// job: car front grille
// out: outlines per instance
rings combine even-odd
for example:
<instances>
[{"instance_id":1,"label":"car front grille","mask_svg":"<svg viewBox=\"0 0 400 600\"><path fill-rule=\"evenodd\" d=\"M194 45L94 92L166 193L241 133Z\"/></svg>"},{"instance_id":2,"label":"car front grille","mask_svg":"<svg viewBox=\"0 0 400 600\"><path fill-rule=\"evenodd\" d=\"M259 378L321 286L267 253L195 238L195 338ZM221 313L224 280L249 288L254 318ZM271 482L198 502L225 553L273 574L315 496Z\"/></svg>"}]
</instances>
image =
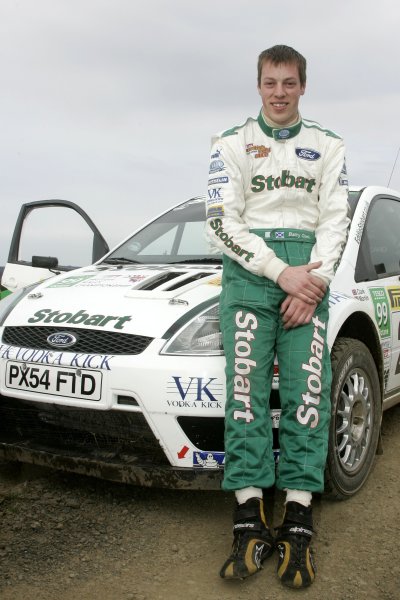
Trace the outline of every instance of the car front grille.
<instances>
[{"instance_id":1,"label":"car front grille","mask_svg":"<svg viewBox=\"0 0 400 600\"><path fill-rule=\"evenodd\" d=\"M145 336L89 329L42 327L9 326L4 328L2 339L3 343L27 348L38 349L57 350L48 343L47 339L49 335L60 332L66 332L73 335L77 338L77 342L72 348L64 349L73 352L79 352L89 354L138 355L145 350L154 338Z\"/></svg>"}]
</instances>

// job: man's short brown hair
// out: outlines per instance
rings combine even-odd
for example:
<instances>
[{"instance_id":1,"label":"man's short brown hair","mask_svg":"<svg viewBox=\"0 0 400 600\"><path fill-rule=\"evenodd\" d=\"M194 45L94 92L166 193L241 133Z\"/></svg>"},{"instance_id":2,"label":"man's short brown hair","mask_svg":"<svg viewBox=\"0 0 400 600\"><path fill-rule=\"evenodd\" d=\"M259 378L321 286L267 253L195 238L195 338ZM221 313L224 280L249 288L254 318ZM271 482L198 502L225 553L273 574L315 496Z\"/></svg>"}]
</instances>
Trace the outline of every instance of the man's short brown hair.
<instances>
[{"instance_id":1,"label":"man's short brown hair","mask_svg":"<svg viewBox=\"0 0 400 600\"><path fill-rule=\"evenodd\" d=\"M297 64L299 76L301 86L304 86L306 82L306 59L301 54L291 47L284 45L276 45L262 52L261 53L258 58L258 86L261 87L261 73L264 62L270 62L276 66L283 63L288 63Z\"/></svg>"}]
</instances>

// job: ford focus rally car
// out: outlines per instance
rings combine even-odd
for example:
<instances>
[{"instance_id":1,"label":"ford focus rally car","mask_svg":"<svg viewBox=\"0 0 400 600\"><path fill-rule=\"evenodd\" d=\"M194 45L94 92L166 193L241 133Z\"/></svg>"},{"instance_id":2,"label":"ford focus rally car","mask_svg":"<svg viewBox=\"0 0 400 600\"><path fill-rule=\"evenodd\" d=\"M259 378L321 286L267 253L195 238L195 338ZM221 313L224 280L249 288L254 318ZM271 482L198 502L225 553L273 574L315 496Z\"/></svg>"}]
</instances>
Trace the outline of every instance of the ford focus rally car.
<instances>
[{"instance_id":1,"label":"ford focus rally car","mask_svg":"<svg viewBox=\"0 0 400 600\"><path fill-rule=\"evenodd\" d=\"M195 197L162 214L88 267L72 270L60 267L56 258L36 256L31 261L21 260L18 252L25 215L46 205L57 206L57 201L23 205L3 278L3 287L13 292L0 302L0 456L7 459L33 463L141 485L205 489L219 488L224 464L223 440L225 388L224 359L218 315L222 263L220 255L210 254L203 237L205 201ZM352 189L349 196L352 220L348 242L330 290L329 342L333 369L331 430L326 473L326 490L340 499L356 493L367 479L379 445L382 411L400 401L400 196L392 190L376 187ZM277 456L279 444L279 372L276 364L271 406ZM107 251L107 245L94 227L93 259ZM58 201L64 206L77 210L74 204Z\"/></svg>"}]
</instances>

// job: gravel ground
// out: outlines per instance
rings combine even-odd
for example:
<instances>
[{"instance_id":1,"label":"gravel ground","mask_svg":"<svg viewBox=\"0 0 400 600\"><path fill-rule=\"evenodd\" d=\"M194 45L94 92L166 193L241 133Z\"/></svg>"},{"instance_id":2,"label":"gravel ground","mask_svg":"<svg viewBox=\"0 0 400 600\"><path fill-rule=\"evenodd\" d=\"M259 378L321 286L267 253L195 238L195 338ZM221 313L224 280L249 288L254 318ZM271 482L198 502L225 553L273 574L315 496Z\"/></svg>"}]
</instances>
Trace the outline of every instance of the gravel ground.
<instances>
[{"instance_id":1,"label":"gravel ground","mask_svg":"<svg viewBox=\"0 0 400 600\"><path fill-rule=\"evenodd\" d=\"M400 494L400 405L384 413L383 432L384 455L378 456L368 484L353 499L343 502L332 502L320 497L314 500L314 515L317 532L314 541L317 570L317 580L309 590L293 591L282 587L276 576L276 555L267 561L262 572L244 582L227 582L219 579L218 572L230 549L232 496L221 492L185 492L137 488L48 470L5 463L0 464L0 595L3 600L202 600L250 600L285 599L296 595L314 600L337 600L400 600L399 531L398 505ZM281 513L282 495L276 493L272 518L278 524Z\"/></svg>"}]
</instances>

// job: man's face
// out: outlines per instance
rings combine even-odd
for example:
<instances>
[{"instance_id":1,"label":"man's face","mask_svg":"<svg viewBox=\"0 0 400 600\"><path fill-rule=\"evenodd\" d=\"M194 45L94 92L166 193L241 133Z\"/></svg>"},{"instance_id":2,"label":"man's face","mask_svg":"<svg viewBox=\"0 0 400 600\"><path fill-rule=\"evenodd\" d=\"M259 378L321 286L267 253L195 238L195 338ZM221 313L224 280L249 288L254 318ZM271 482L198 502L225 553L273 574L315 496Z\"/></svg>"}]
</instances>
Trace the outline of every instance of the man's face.
<instances>
[{"instance_id":1,"label":"man's face","mask_svg":"<svg viewBox=\"0 0 400 600\"><path fill-rule=\"evenodd\" d=\"M261 77L261 81L258 90L262 100L264 114L267 119L284 127L295 121L298 114L298 106L300 97L305 93L305 85L301 85L297 65L290 63L282 63L276 66L267 60L262 66Z\"/></svg>"}]
</instances>

